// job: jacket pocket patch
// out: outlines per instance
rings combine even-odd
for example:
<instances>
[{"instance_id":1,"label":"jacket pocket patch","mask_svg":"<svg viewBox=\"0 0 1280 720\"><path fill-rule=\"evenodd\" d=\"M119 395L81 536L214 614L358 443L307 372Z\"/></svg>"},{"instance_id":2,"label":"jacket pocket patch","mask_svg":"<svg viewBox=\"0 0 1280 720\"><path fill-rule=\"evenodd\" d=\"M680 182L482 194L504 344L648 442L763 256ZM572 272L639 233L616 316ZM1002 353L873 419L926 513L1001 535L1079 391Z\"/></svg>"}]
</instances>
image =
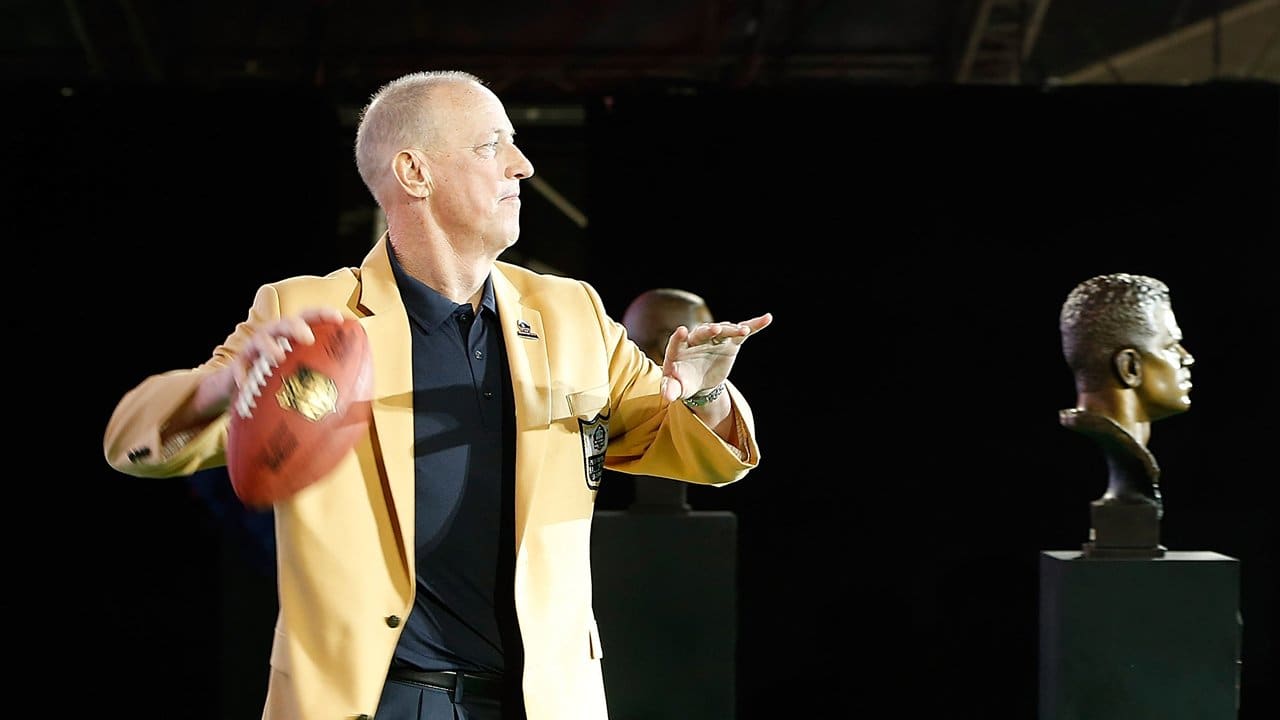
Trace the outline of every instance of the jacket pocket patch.
<instances>
[{"instance_id":1,"label":"jacket pocket patch","mask_svg":"<svg viewBox=\"0 0 1280 720\"><path fill-rule=\"evenodd\" d=\"M584 467L586 486L593 491L598 490L603 477L604 461L608 440L608 431L609 415L599 413L589 420L579 418L578 422L584 458Z\"/></svg>"}]
</instances>

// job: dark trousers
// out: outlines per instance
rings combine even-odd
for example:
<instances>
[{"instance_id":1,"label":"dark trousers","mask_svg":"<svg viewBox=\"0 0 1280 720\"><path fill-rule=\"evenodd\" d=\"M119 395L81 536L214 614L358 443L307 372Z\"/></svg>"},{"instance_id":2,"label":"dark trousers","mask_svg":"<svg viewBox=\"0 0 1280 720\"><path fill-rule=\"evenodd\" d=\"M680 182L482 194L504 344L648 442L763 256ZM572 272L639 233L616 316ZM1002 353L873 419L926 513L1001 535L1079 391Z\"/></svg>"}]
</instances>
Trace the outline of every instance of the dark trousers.
<instances>
[{"instance_id":1,"label":"dark trousers","mask_svg":"<svg viewBox=\"0 0 1280 720\"><path fill-rule=\"evenodd\" d=\"M399 680L388 680L385 685L374 720L521 720L524 714L517 712L504 715L502 703L482 698L466 698L460 703L455 703L449 692Z\"/></svg>"}]
</instances>

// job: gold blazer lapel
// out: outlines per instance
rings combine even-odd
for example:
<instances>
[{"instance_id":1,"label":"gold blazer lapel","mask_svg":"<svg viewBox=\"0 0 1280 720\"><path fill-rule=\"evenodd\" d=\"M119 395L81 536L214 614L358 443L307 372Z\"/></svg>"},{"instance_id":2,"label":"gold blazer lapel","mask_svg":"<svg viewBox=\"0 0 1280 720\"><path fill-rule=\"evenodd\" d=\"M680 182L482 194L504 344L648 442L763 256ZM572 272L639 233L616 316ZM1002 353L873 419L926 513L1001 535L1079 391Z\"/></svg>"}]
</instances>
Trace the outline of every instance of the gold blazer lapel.
<instances>
[{"instance_id":1,"label":"gold blazer lapel","mask_svg":"<svg viewBox=\"0 0 1280 720\"><path fill-rule=\"evenodd\" d=\"M414 578L414 552L415 494L413 442L412 363L408 318L391 269L387 237L384 233L361 264L361 295L358 306L367 314L361 321L367 333L374 364L374 400L372 410L372 437L376 453L381 456L383 492L387 495L390 514L399 543L407 577Z\"/></svg>"},{"instance_id":2,"label":"gold blazer lapel","mask_svg":"<svg viewBox=\"0 0 1280 720\"><path fill-rule=\"evenodd\" d=\"M516 458L516 541L519 548L530 511L530 500L544 461L546 434L551 418L550 378L549 363L545 342L547 331L537 310L523 304L520 292L502 273L498 266L493 271L494 288L512 381L517 429Z\"/></svg>"}]
</instances>

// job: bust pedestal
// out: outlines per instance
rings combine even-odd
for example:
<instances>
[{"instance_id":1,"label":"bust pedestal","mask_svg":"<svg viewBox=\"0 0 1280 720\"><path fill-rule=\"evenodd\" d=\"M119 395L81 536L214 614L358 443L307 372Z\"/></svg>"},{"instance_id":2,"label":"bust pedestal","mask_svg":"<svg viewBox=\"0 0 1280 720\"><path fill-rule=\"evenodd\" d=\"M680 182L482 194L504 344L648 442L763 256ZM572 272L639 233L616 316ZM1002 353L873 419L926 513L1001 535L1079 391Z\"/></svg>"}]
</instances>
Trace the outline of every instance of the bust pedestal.
<instances>
[{"instance_id":1,"label":"bust pedestal","mask_svg":"<svg viewBox=\"0 0 1280 720\"><path fill-rule=\"evenodd\" d=\"M1090 507L1091 525L1091 537L1082 547L1085 556L1092 558L1151 558L1164 556L1166 549L1160 543L1160 525L1161 509L1153 503L1117 503L1100 499L1092 502Z\"/></svg>"},{"instance_id":2,"label":"bust pedestal","mask_svg":"<svg viewBox=\"0 0 1280 720\"><path fill-rule=\"evenodd\" d=\"M1097 559L1076 551L1042 551L1040 559L1039 720L1235 720L1238 711L1242 628L1239 613L1240 564L1236 559L1213 552L1166 552L1159 558Z\"/></svg>"},{"instance_id":3,"label":"bust pedestal","mask_svg":"<svg viewBox=\"0 0 1280 720\"><path fill-rule=\"evenodd\" d=\"M626 511L595 511L591 531L594 603L603 649L602 668L611 720L726 720L735 717L737 609L737 516L729 511L691 511L685 500L684 483L660 478L636 478L636 502Z\"/></svg>"}]
</instances>

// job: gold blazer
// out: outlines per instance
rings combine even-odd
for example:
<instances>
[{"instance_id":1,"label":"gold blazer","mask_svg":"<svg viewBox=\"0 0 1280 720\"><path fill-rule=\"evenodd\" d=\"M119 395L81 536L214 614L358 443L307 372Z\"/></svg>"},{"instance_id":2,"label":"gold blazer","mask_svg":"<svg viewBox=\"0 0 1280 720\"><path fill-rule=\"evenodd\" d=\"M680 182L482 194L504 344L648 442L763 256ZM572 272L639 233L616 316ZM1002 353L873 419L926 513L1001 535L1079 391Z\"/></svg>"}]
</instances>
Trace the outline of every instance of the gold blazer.
<instances>
[{"instance_id":1,"label":"gold blazer","mask_svg":"<svg viewBox=\"0 0 1280 720\"><path fill-rule=\"evenodd\" d=\"M345 268L324 276L296 277L260 287L248 316L202 366L150 376L123 397L109 420L104 440L105 459L118 471L140 477L173 477L225 464L226 415L177 449L161 447L160 430L205 374L229 362L259 324L315 306L334 306L360 319L368 335L374 363L375 400L370 430L325 478L274 507L279 606L263 720L333 720L373 715L398 638L413 605L415 588L413 406L409 323L393 276L384 235L357 268ZM720 486L741 479L760 460L750 408L733 384L727 386L739 417L744 460L680 403L664 404L658 395L662 372L626 336L622 326L608 317L596 291L589 284L498 262L492 276L514 390L516 446L516 528L515 601L525 649L524 692L529 720L604 720L608 717L600 663L603 655L592 607L589 532L601 467Z\"/></svg>"}]
</instances>

